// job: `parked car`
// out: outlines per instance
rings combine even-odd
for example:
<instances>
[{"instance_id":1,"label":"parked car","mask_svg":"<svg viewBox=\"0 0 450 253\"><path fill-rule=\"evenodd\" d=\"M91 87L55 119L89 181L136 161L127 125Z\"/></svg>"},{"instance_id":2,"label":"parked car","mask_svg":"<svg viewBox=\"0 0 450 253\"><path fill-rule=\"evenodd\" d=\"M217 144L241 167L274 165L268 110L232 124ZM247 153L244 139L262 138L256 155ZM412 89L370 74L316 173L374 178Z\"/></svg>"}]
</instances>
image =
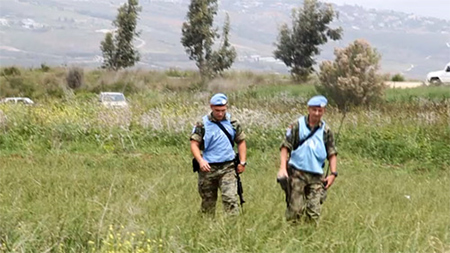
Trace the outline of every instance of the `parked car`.
<instances>
[{"instance_id":1,"label":"parked car","mask_svg":"<svg viewBox=\"0 0 450 253\"><path fill-rule=\"evenodd\" d=\"M99 98L101 104L107 107L113 107L124 108L128 107L128 103L123 93L117 92L101 92Z\"/></svg>"},{"instance_id":2,"label":"parked car","mask_svg":"<svg viewBox=\"0 0 450 253\"><path fill-rule=\"evenodd\" d=\"M443 70L438 71L434 71L427 74L427 83L429 84L433 84L438 85L443 83L447 83L450 84L450 61L445 67Z\"/></svg>"},{"instance_id":3,"label":"parked car","mask_svg":"<svg viewBox=\"0 0 450 253\"><path fill-rule=\"evenodd\" d=\"M9 104L17 104L30 105L34 105L35 103L30 98L26 97L8 97L0 100L0 103Z\"/></svg>"}]
</instances>

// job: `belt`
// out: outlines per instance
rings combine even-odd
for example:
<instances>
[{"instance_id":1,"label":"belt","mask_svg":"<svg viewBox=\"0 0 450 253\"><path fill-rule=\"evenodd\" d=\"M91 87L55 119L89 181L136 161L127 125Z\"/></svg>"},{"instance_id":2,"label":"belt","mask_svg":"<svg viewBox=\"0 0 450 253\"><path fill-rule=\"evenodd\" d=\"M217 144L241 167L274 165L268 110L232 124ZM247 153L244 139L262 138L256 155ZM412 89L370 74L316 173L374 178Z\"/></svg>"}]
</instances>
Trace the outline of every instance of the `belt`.
<instances>
[{"instance_id":1,"label":"belt","mask_svg":"<svg viewBox=\"0 0 450 253\"><path fill-rule=\"evenodd\" d=\"M323 174L318 173L314 173L312 172L299 169L294 166L289 164L288 167L289 168L293 170L299 171L301 174L305 174L305 173L315 176L322 176Z\"/></svg>"},{"instance_id":2,"label":"belt","mask_svg":"<svg viewBox=\"0 0 450 253\"><path fill-rule=\"evenodd\" d=\"M209 165L216 166L224 165L230 163L234 162L234 160L230 160L230 161L221 162L217 163L209 163Z\"/></svg>"}]
</instances>

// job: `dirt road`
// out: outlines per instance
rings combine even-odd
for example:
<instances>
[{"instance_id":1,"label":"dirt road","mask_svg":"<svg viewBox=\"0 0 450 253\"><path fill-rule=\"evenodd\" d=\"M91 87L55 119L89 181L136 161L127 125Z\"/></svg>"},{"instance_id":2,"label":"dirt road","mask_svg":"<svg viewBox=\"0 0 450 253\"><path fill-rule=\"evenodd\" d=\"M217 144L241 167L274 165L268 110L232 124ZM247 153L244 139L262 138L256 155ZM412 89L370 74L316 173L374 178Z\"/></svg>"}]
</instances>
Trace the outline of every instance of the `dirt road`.
<instances>
[{"instance_id":1,"label":"dirt road","mask_svg":"<svg viewBox=\"0 0 450 253\"><path fill-rule=\"evenodd\" d=\"M391 88L413 88L421 86L425 83L422 82L410 82L408 81L404 82L400 82L386 81L385 83Z\"/></svg>"}]
</instances>

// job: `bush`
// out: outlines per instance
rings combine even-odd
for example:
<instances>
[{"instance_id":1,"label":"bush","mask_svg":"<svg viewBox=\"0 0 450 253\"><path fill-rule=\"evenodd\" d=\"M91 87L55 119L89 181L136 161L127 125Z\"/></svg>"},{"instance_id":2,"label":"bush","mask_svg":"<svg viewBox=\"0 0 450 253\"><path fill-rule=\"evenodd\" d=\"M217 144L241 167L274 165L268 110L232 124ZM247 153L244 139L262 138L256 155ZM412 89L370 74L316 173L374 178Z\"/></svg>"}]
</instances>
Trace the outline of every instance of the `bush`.
<instances>
[{"instance_id":1,"label":"bush","mask_svg":"<svg viewBox=\"0 0 450 253\"><path fill-rule=\"evenodd\" d=\"M68 87L72 89L77 89L81 87L83 83L84 74L83 69L76 67L72 67L69 71L66 76L66 82Z\"/></svg>"},{"instance_id":2,"label":"bush","mask_svg":"<svg viewBox=\"0 0 450 253\"><path fill-rule=\"evenodd\" d=\"M8 80L0 89L2 91L2 95L7 96L23 96L32 97L34 92L36 91L36 87L31 80L28 79L21 76L14 76L8 79Z\"/></svg>"},{"instance_id":3,"label":"bush","mask_svg":"<svg viewBox=\"0 0 450 253\"><path fill-rule=\"evenodd\" d=\"M14 66L10 66L12 67L7 67L3 69L2 74L2 75L7 76L12 76L19 75L21 74L20 69Z\"/></svg>"},{"instance_id":4,"label":"bush","mask_svg":"<svg viewBox=\"0 0 450 253\"><path fill-rule=\"evenodd\" d=\"M58 98L62 98L64 96L64 92L63 85L61 82L61 80L57 78L54 74L47 74L41 81L39 85L39 89L37 90L33 96L38 97Z\"/></svg>"},{"instance_id":5,"label":"bush","mask_svg":"<svg viewBox=\"0 0 450 253\"><path fill-rule=\"evenodd\" d=\"M368 105L373 102L380 99L384 94L385 87L382 76L377 74L379 67L380 56L375 49L372 49L369 43L363 40L356 40L346 48L342 49L336 49L334 53L336 57L335 62L327 61L322 62L320 66L321 71L319 77L321 84L316 86L317 91L327 96L336 103L339 109L343 109L348 106L352 106Z\"/></svg>"},{"instance_id":6,"label":"bush","mask_svg":"<svg viewBox=\"0 0 450 253\"><path fill-rule=\"evenodd\" d=\"M391 81L397 82L401 82L405 81L405 77L404 79L403 75L399 74L395 74L391 79Z\"/></svg>"},{"instance_id":7,"label":"bush","mask_svg":"<svg viewBox=\"0 0 450 253\"><path fill-rule=\"evenodd\" d=\"M40 70L43 72L49 72L51 68L47 65L44 63L42 63L41 66Z\"/></svg>"}]
</instances>

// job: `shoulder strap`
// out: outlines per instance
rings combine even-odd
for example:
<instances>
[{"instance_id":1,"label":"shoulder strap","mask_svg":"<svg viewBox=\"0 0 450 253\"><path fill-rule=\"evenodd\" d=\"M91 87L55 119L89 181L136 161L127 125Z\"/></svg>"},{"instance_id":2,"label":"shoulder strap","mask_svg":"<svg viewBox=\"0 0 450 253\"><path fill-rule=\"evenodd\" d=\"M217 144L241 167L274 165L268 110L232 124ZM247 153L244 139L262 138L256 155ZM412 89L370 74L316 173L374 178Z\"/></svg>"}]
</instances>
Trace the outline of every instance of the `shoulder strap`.
<instances>
[{"instance_id":1,"label":"shoulder strap","mask_svg":"<svg viewBox=\"0 0 450 253\"><path fill-rule=\"evenodd\" d=\"M229 140L232 147L234 148L234 141L233 141L231 136L230 134L220 122L212 121L210 121L218 125L219 128L225 133Z\"/></svg>"},{"instance_id":2,"label":"shoulder strap","mask_svg":"<svg viewBox=\"0 0 450 253\"><path fill-rule=\"evenodd\" d=\"M295 150L299 147L310 138L313 136L320 127L318 126L314 128L308 135L305 139L301 140L300 141L297 146L295 146L293 150Z\"/></svg>"}]
</instances>

